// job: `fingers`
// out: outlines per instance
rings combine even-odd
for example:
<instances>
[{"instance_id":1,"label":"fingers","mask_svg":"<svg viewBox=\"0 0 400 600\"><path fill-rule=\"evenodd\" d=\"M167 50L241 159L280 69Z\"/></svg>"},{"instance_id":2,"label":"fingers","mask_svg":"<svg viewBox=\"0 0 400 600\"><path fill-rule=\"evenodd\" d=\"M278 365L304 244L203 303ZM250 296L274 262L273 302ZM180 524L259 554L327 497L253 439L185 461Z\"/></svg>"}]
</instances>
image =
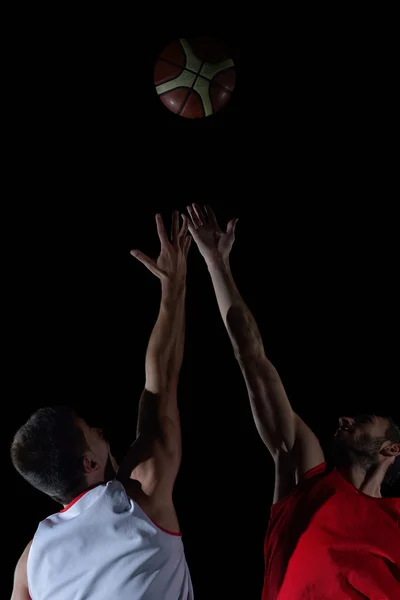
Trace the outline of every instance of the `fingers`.
<instances>
[{"instance_id":1,"label":"fingers","mask_svg":"<svg viewBox=\"0 0 400 600\"><path fill-rule=\"evenodd\" d=\"M174 211L172 216L171 233L171 241L175 243L178 239L179 229L179 215L178 211Z\"/></svg>"},{"instance_id":2,"label":"fingers","mask_svg":"<svg viewBox=\"0 0 400 600\"><path fill-rule=\"evenodd\" d=\"M131 250L131 255L133 256L139 261L143 264L155 275L159 278L161 279L163 275L163 273L157 266L156 262L150 258L140 251L138 250Z\"/></svg>"},{"instance_id":3,"label":"fingers","mask_svg":"<svg viewBox=\"0 0 400 600\"><path fill-rule=\"evenodd\" d=\"M187 256L189 251L192 239L192 237L191 235L187 235L184 241L183 249L185 256Z\"/></svg>"},{"instance_id":4,"label":"fingers","mask_svg":"<svg viewBox=\"0 0 400 600\"><path fill-rule=\"evenodd\" d=\"M182 214L182 224L181 229L179 233L179 240L181 249L182 249L185 256L186 257L188 253L192 239L191 235L186 235L187 231L188 231L189 221L188 217L184 214Z\"/></svg>"},{"instance_id":5,"label":"fingers","mask_svg":"<svg viewBox=\"0 0 400 600\"><path fill-rule=\"evenodd\" d=\"M161 244L168 244L169 242L165 229L162 218L160 214L156 214L156 220L157 230Z\"/></svg>"},{"instance_id":6,"label":"fingers","mask_svg":"<svg viewBox=\"0 0 400 600\"><path fill-rule=\"evenodd\" d=\"M197 210L194 208L198 205L193 204L192 206L188 205L187 208L190 217L194 228L196 229L202 225L204 221L204 216L202 221L201 215L201 211L198 206Z\"/></svg>"},{"instance_id":7,"label":"fingers","mask_svg":"<svg viewBox=\"0 0 400 600\"><path fill-rule=\"evenodd\" d=\"M235 218L230 220L227 226L227 234L233 236L234 238L236 225L237 224L238 218Z\"/></svg>"},{"instance_id":8,"label":"fingers","mask_svg":"<svg viewBox=\"0 0 400 600\"><path fill-rule=\"evenodd\" d=\"M199 235L197 230L190 220L189 222L188 220L188 229L191 235L191 236L197 243L199 239ZM189 237L188 235L187 237Z\"/></svg>"},{"instance_id":9,"label":"fingers","mask_svg":"<svg viewBox=\"0 0 400 600\"><path fill-rule=\"evenodd\" d=\"M181 229L180 229L178 238L181 242L184 241L188 228L188 217L184 214L182 214L182 224Z\"/></svg>"},{"instance_id":10,"label":"fingers","mask_svg":"<svg viewBox=\"0 0 400 600\"><path fill-rule=\"evenodd\" d=\"M220 230L214 213L210 205L205 205L205 211L207 215L209 223L214 229L219 230Z\"/></svg>"},{"instance_id":11,"label":"fingers","mask_svg":"<svg viewBox=\"0 0 400 600\"><path fill-rule=\"evenodd\" d=\"M207 221L205 216L202 211L200 207L197 203L193 203L192 205L195 213L200 222L200 225L202 225L206 223Z\"/></svg>"}]
</instances>

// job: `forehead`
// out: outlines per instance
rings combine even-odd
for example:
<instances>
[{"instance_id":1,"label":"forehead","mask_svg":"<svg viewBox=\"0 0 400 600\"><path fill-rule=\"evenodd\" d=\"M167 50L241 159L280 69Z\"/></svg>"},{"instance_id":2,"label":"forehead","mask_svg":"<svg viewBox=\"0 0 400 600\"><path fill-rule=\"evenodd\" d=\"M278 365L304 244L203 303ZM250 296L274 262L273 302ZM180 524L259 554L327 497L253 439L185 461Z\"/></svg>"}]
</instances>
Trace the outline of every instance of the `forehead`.
<instances>
[{"instance_id":1,"label":"forehead","mask_svg":"<svg viewBox=\"0 0 400 600\"><path fill-rule=\"evenodd\" d=\"M384 417L369 413L367 414L360 414L355 417L355 421L357 422L358 421L362 422L364 420L378 426L387 428L389 425L389 421L387 417Z\"/></svg>"}]
</instances>

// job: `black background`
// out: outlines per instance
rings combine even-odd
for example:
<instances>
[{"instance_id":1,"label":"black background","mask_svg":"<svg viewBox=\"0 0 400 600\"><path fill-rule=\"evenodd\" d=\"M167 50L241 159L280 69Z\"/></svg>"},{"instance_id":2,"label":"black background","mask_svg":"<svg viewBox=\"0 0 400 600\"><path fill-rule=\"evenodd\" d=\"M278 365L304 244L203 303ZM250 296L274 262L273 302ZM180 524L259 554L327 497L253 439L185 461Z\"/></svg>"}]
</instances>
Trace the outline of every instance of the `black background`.
<instances>
[{"instance_id":1,"label":"black background","mask_svg":"<svg viewBox=\"0 0 400 600\"><path fill-rule=\"evenodd\" d=\"M333 15L280 15L234 14L227 20L216 16L212 28L192 14L189 20L167 19L154 8L147 14L126 15L121 13L18 15L11 27L7 122L7 197L2 209L3 253L3 404L6 447L18 427L38 406L68 402L77 405L90 423L103 425L119 460L134 438L138 400L144 383L144 354L159 303L159 282L128 254L134 246L153 256L159 251L153 215L160 210L169 225L171 211L193 201L212 203L221 224L238 215L237 236L231 262L237 284L260 326L267 353L281 374L294 409L307 421L327 448L339 415L392 409L397 403L396 361L397 333L397 226L391 182L393 163L390 153L391 81L385 74L385 42L354 20L333 22ZM194 245L189 254L187 306L187 338L180 388L184 457L176 488L176 502L197 598L241 597L258 599L262 585L264 539L273 491L273 464L253 425L246 392L218 311L207 271ZM169 39L197 34L218 34L230 44L238 63L238 87L228 107L220 115L194 123L170 115L160 103L152 85L152 70L157 54ZM14 564L40 521L59 507L14 474L5 447L5 515L10 514L9 589ZM213 127L215 132L192 131Z\"/></svg>"}]
</instances>

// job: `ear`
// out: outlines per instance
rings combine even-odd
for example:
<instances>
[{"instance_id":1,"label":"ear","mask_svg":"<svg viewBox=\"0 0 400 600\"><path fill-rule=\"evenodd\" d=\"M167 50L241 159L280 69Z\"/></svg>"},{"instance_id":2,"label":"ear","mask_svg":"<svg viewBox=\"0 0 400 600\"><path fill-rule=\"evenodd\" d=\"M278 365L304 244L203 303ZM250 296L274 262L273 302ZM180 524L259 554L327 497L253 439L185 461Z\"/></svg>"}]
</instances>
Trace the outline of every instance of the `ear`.
<instances>
[{"instance_id":1,"label":"ear","mask_svg":"<svg viewBox=\"0 0 400 600\"><path fill-rule=\"evenodd\" d=\"M400 443L390 443L382 449L382 454L383 452L384 456L397 458L395 457L400 456Z\"/></svg>"},{"instance_id":2,"label":"ear","mask_svg":"<svg viewBox=\"0 0 400 600\"><path fill-rule=\"evenodd\" d=\"M95 454L91 451L89 450L84 454L83 459L83 468L85 473L90 473L98 471L101 467L96 458Z\"/></svg>"},{"instance_id":3,"label":"ear","mask_svg":"<svg viewBox=\"0 0 400 600\"><path fill-rule=\"evenodd\" d=\"M400 456L400 443L393 443L392 446L392 455L397 456L395 457Z\"/></svg>"}]
</instances>

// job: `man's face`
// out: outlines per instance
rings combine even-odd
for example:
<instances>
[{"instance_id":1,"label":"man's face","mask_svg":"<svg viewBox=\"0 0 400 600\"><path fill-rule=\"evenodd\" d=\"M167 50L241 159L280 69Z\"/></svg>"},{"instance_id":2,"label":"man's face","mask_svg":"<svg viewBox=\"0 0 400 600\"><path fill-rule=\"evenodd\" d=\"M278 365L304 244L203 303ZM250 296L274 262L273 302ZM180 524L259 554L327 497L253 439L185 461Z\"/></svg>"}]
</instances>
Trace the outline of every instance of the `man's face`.
<instances>
[{"instance_id":1,"label":"man's face","mask_svg":"<svg viewBox=\"0 0 400 600\"><path fill-rule=\"evenodd\" d=\"M110 450L110 444L104 439L102 430L99 428L89 426L84 419L78 418L78 423L84 434L89 449L94 460L100 467L101 472L104 473L104 481L108 481L115 478L116 472L114 468L113 462Z\"/></svg>"},{"instance_id":2,"label":"man's face","mask_svg":"<svg viewBox=\"0 0 400 600\"><path fill-rule=\"evenodd\" d=\"M332 443L332 448L333 456L337 465L344 464L356 464L363 467L368 467L378 462L380 451L387 441L386 436L386 432L389 424L386 418L366 414L353 417L341 417L339 420L339 427L334 436Z\"/></svg>"}]
</instances>

